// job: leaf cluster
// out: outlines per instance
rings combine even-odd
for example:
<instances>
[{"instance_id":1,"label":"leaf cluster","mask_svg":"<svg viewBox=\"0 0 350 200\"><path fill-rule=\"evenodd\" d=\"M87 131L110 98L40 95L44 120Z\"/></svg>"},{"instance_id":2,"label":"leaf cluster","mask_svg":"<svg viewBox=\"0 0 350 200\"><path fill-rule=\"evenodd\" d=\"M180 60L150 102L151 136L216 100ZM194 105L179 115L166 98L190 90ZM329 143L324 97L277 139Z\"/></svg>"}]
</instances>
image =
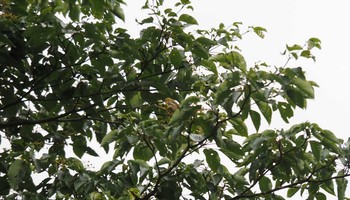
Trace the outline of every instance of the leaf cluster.
<instances>
[{"instance_id":1,"label":"leaf cluster","mask_svg":"<svg viewBox=\"0 0 350 200\"><path fill-rule=\"evenodd\" d=\"M0 84L0 142L4 149L0 151L0 196L6 199L44 199L48 198L65 199L284 199L275 192L286 189L289 198L299 191L301 195L307 194L309 199L325 199L324 191L344 200L347 181L350 151L349 142L343 144L332 132L320 128L317 124L305 123L293 126L287 130L259 130L263 119L270 124L276 112L286 123L293 115L296 108L306 109L308 99L314 98L314 88L317 84L307 79L301 67L287 66L291 58L304 57L314 59L311 49L320 47L320 41L312 37L304 47L297 45L286 47L287 62L286 66L272 66L262 62L250 67L235 42L248 33L254 33L263 38L266 31L263 27L245 27L238 21L228 26L223 24L209 30L196 30L197 20L190 14L193 9L189 0L182 0L167 8L162 0L146 1L142 9L149 13L145 19L136 20L142 29L138 37L132 37L127 30L118 26L125 18L122 8L124 1L63 0L15 1L1 0L0 5ZM92 160L100 155L93 143L112 155L112 159L101 164L101 168L95 170L83 161L87 158ZM247 127L247 120L251 120L255 129L254 135ZM39 175L44 178L40 181L34 179ZM230 163L222 161L225 156Z\"/></svg>"}]
</instances>

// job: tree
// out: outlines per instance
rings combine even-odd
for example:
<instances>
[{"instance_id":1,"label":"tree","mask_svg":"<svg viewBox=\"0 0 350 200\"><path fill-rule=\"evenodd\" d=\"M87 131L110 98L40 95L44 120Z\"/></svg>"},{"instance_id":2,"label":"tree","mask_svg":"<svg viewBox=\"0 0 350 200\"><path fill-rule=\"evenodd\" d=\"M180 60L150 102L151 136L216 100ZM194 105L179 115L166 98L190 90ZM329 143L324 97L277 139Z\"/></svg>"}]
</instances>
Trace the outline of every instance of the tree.
<instances>
[{"instance_id":1,"label":"tree","mask_svg":"<svg viewBox=\"0 0 350 200\"><path fill-rule=\"evenodd\" d=\"M0 83L0 136L2 149L0 153L0 196L5 199L189 199L285 199L277 193L285 189L287 198L299 192L311 199L326 199L325 192L344 200L349 172L350 145L337 137L330 131L310 122L294 125L288 130L260 130L261 120L271 123L273 113L278 114L287 124L296 108L305 109L307 100L314 97L314 88L317 84L306 79L305 73L301 67L288 67L290 59L307 58L315 59L310 50L320 47L320 40L311 37L304 46L297 45L287 46L285 53L287 59L286 66L272 66L262 62L249 67L234 41L241 40L246 33L252 32L263 38L266 30L261 27L243 27L241 22L208 30L196 30L197 20L190 14L193 9L189 0L181 0L168 9L161 0L147 1L142 8L150 13L147 18L138 21L142 29L138 38L131 37L127 30L119 27L124 19L123 0L94 1L90 0L44 0L38 1L0 0ZM95 140L107 152L114 151L113 160L107 160L97 171L82 163L82 156L99 156L90 144ZM248 133L247 120L252 121L256 133ZM73 150L73 155L66 152L70 146ZM37 174L44 178L40 181L36 181ZM229 159L229 163L220 161L225 157Z\"/></svg>"}]
</instances>

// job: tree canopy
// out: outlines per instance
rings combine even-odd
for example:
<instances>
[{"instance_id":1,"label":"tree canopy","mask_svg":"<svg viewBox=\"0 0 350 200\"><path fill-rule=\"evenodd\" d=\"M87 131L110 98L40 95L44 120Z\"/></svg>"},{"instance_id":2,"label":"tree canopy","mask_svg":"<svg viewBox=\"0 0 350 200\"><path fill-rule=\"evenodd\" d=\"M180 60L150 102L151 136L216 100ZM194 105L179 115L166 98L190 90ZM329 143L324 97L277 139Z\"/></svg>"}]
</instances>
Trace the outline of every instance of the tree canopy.
<instances>
[{"instance_id":1,"label":"tree canopy","mask_svg":"<svg viewBox=\"0 0 350 200\"><path fill-rule=\"evenodd\" d=\"M296 108L306 109L308 99L314 98L315 82L308 80L303 69L290 63L291 59L315 59L311 49L322 47L319 39L311 38L303 45L287 45L284 54L286 61L285 66L276 66L261 62L249 66L236 42L251 32L262 38L267 30L258 26L244 26L238 22L206 30L199 29L197 20L191 15L193 8L189 0L174 1L172 6L165 6L163 0L147 0L142 8L148 14L146 18L136 20L141 30L137 37L132 37L128 29L121 28L125 17L123 10L124 0L0 0L0 145L0 196L5 199L137 199L283 199L299 194L309 199L326 200L326 193L337 196L339 200L345 199L349 167L350 145L315 123L308 122L297 124L282 130L260 130L262 120L271 123L273 114L288 123ZM107 152L113 152L112 160L106 160L99 169L93 169L81 160L86 156L99 157L96 148L102 148ZM253 126L249 131L246 122L252 122ZM99 145L91 146L95 140Z\"/></svg>"}]
</instances>

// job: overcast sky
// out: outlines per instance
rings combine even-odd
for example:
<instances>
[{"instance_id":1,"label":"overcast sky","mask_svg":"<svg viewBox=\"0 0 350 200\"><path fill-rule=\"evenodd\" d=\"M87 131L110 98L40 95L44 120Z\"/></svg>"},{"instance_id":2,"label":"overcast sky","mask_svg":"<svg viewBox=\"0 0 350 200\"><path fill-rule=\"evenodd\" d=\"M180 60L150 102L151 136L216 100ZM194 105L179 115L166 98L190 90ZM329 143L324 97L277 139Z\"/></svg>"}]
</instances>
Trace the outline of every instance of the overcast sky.
<instances>
[{"instance_id":1,"label":"overcast sky","mask_svg":"<svg viewBox=\"0 0 350 200\"><path fill-rule=\"evenodd\" d=\"M307 73L308 78L316 82L321 86L316 91L316 99L308 102L307 110L298 110L290 123L296 123L307 121L318 123L322 128L329 129L342 138L348 138L350 114L350 105L348 101L350 96L350 77L349 51L350 43L350 0L335 0L331 2L324 0L295 0L291 1L271 0L246 0L242 1L230 0L192 0L195 10L193 14L199 23L200 29L215 27L222 22L228 25L234 22L241 22L247 26L264 26L268 31L266 38L262 40L252 34L245 37L240 47L248 63L252 64L257 61L264 61L271 65L283 65L287 59L279 54L285 49L285 45L299 44L303 45L310 37L316 37L322 40L322 50L314 52L317 57L316 63L302 59L296 63L292 62L290 66L303 66ZM137 0L130 0L125 11L127 19L126 25L133 29L134 18L140 15L138 9L143 1ZM274 113L274 122L269 128L276 128L289 127L279 121L279 113Z\"/></svg>"}]
</instances>

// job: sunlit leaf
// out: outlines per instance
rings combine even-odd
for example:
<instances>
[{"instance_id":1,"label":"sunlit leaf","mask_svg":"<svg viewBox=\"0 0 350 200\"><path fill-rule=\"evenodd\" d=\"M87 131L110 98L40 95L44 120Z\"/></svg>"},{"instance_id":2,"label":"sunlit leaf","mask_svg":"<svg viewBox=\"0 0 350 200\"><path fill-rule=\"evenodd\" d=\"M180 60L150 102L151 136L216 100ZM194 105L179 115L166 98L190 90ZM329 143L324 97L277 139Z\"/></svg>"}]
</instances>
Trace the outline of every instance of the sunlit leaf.
<instances>
[{"instance_id":1,"label":"sunlit leaf","mask_svg":"<svg viewBox=\"0 0 350 200\"><path fill-rule=\"evenodd\" d=\"M233 126L236 131L237 131L236 134L242 136L246 136L244 137L248 136L248 131L247 127L244 122L244 121L239 118L235 118L231 120L230 121L230 122Z\"/></svg>"},{"instance_id":2,"label":"sunlit leaf","mask_svg":"<svg viewBox=\"0 0 350 200\"><path fill-rule=\"evenodd\" d=\"M253 27L253 31L261 38L264 38L265 37L265 33L267 30L266 29L262 27L256 26L257 27Z\"/></svg>"},{"instance_id":3,"label":"sunlit leaf","mask_svg":"<svg viewBox=\"0 0 350 200\"><path fill-rule=\"evenodd\" d=\"M67 163L68 167L74 170L79 172L85 169L83 164L79 159L72 157L68 158L67 159Z\"/></svg>"},{"instance_id":4,"label":"sunlit leaf","mask_svg":"<svg viewBox=\"0 0 350 200\"><path fill-rule=\"evenodd\" d=\"M298 78L294 78L292 81L294 85L295 85L302 90L306 94L308 98L314 98L314 90L312 86L308 81Z\"/></svg>"},{"instance_id":5,"label":"sunlit leaf","mask_svg":"<svg viewBox=\"0 0 350 200\"><path fill-rule=\"evenodd\" d=\"M118 130L113 130L111 131L104 136L101 143L101 146L103 146L112 142L115 141L116 138L118 133Z\"/></svg>"},{"instance_id":6,"label":"sunlit leaf","mask_svg":"<svg viewBox=\"0 0 350 200\"><path fill-rule=\"evenodd\" d=\"M190 15L186 14L182 14L179 18L179 21L182 21L187 23L188 24L198 24L197 20L193 17Z\"/></svg>"},{"instance_id":7,"label":"sunlit leaf","mask_svg":"<svg viewBox=\"0 0 350 200\"><path fill-rule=\"evenodd\" d=\"M174 49L170 52L169 57L170 61L173 65L177 67L181 65L183 59L182 55L180 51L176 49Z\"/></svg>"}]
</instances>

